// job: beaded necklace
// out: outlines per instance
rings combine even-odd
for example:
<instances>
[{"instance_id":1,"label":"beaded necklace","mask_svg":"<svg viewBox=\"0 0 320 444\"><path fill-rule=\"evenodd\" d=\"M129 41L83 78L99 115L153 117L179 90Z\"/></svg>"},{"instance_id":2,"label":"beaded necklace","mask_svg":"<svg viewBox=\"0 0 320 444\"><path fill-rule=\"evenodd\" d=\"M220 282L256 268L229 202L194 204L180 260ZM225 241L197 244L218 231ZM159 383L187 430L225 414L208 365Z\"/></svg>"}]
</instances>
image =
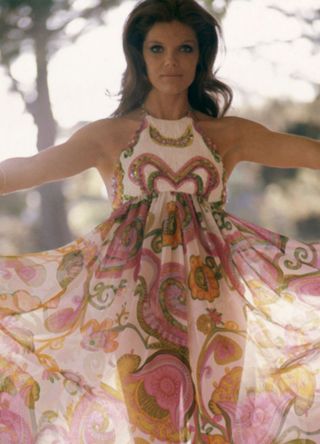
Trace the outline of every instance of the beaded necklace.
<instances>
[{"instance_id":1,"label":"beaded necklace","mask_svg":"<svg viewBox=\"0 0 320 444\"><path fill-rule=\"evenodd\" d=\"M151 139L159 145L163 146L167 146L180 148L184 148L191 145L194 139L194 136L191 125L188 125L185 131L181 136L177 138L167 137L161 134L159 130L151 124L149 126L149 132ZM145 109L144 104L141 107L142 113L143 111L144 116L149 116L155 118ZM192 117L193 116L191 108L187 110L189 111L181 118L188 117ZM158 120L164 120L163 118Z\"/></svg>"}]
</instances>

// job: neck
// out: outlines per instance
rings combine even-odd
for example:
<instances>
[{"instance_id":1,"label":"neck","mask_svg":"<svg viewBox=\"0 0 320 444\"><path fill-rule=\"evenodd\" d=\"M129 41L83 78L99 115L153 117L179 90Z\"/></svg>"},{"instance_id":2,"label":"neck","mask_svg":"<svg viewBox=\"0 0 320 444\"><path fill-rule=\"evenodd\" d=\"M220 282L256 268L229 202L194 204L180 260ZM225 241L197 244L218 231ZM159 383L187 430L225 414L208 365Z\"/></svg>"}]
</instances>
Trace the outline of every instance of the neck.
<instances>
[{"instance_id":1,"label":"neck","mask_svg":"<svg viewBox=\"0 0 320 444\"><path fill-rule=\"evenodd\" d=\"M165 96L161 95L161 97L151 91L143 104L143 108L146 113L156 118L170 120L177 120L181 118L186 116L190 111L190 107L187 96L173 96L169 95Z\"/></svg>"}]
</instances>

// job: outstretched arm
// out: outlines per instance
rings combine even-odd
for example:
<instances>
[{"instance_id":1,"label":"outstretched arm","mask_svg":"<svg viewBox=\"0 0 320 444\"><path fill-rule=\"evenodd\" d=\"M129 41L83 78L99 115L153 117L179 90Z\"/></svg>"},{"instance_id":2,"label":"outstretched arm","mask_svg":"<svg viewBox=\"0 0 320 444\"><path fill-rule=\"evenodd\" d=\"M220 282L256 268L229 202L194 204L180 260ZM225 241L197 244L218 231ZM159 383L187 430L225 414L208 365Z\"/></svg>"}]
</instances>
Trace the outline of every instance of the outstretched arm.
<instances>
[{"instance_id":1,"label":"outstretched arm","mask_svg":"<svg viewBox=\"0 0 320 444\"><path fill-rule=\"evenodd\" d=\"M235 118L234 124L234 128L237 140L235 149L238 162L243 161L256 162L270 167L291 168L305 167L315 169L320 169L320 141L311 138L284 133L272 131L260 124L243 118Z\"/></svg>"},{"instance_id":2,"label":"outstretched arm","mask_svg":"<svg viewBox=\"0 0 320 444\"><path fill-rule=\"evenodd\" d=\"M102 147L98 136L100 123L98 121L87 125L80 129L66 142L46 149L33 156L28 157L10 158L0 163L0 194L7 194L15 191L34 187L47 182L56 181L74 175L91 167L97 166L102 156Z\"/></svg>"}]
</instances>

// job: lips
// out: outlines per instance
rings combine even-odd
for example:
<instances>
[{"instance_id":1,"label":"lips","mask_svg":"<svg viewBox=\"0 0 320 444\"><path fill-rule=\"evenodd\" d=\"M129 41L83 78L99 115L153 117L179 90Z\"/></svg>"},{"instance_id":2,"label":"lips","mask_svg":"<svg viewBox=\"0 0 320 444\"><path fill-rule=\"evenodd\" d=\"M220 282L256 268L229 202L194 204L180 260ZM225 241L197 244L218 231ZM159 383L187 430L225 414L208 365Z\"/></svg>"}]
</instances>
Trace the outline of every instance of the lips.
<instances>
[{"instance_id":1,"label":"lips","mask_svg":"<svg viewBox=\"0 0 320 444\"><path fill-rule=\"evenodd\" d=\"M183 76L179 74L164 74L162 75L161 76L161 77L174 78L179 78Z\"/></svg>"}]
</instances>

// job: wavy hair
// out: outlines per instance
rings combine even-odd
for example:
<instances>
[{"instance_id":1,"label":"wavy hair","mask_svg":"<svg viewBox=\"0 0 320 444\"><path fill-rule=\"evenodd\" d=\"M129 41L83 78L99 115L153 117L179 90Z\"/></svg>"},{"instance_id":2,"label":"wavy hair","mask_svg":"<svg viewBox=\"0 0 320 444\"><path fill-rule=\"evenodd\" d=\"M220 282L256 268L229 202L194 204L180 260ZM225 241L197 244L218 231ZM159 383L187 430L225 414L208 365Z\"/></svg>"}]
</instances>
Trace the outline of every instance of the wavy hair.
<instances>
[{"instance_id":1,"label":"wavy hair","mask_svg":"<svg viewBox=\"0 0 320 444\"><path fill-rule=\"evenodd\" d=\"M199 60L196 71L195 78L188 91L188 99L192 108L213 117L223 116L231 105L233 94L232 90L228 85L217 79L216 74L213 70L214 64L218 53L220 41L222 34L221 28L217 20L194 0L144 0L139 3L129 15L125 24L123 34L123 47L127 66L122 78L120 93L120 104L113 114L114 117L121 116L141 106L144 102L152 87L149 81L143 56L143 44L147 34L155 23L178 21L192 28L198 38L199 52Z\"/></svg>"}]
</instances>

